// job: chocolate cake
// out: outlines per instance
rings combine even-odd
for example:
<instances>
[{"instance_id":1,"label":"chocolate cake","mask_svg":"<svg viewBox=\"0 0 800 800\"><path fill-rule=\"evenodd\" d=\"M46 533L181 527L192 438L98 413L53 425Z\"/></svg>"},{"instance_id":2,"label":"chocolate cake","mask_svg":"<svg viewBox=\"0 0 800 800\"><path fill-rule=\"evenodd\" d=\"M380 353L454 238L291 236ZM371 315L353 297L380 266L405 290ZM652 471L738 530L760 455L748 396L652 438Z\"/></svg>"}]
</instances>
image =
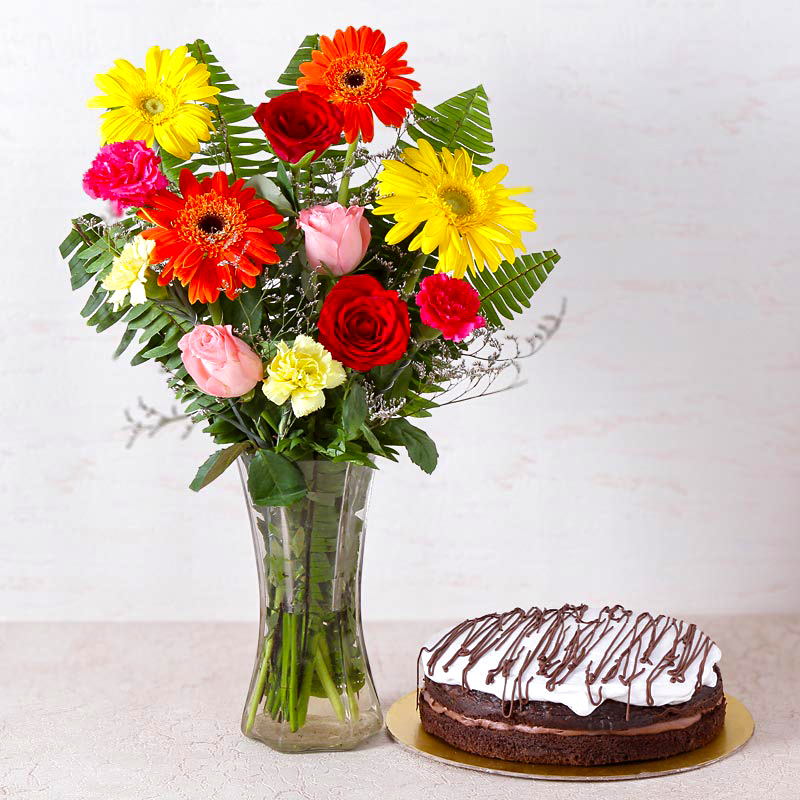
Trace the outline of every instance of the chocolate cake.
<instances>
[{"instance_id":1,"label":"chocolate cake","mask_svg":"<svg viewBox=\"0 0 800 800\"><path fill-rule=\"evenodd\" d=\"M704 746L720 733L726 708L718 662L722 653L713 641L695 626L669 616L630 612L619 605L600 609L568 605L555 609L516 609L463 621L428 643L420 652L419 665L423 680L417 696L423 729L453 746L479 755L519 762L587 766L666 757Z\"/></svg>"}]
</instances>

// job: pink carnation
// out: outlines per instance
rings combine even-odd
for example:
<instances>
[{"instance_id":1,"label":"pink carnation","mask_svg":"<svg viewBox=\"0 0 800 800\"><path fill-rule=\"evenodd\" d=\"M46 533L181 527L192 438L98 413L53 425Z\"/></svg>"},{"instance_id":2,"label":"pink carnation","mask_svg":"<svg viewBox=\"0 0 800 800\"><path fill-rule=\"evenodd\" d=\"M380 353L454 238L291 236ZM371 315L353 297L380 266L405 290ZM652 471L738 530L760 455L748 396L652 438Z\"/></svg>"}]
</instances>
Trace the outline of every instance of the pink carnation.
<instances>
[{"instance_id":1,"label":"pink carnation","mask_svg":"<svg viewBox=\"0 0 800 800\"><path fill-rule=\"evenodd\" d=\"M110 201L116 214L121 214L128 206L141 206L146 204L153 193L167 187L168 181L159 168L161 161L160 157L142 141L128 140L109 144L102 147L83 179L83 188L90 197Z\"/></svg>"},{"instance_id":2,"label":"pink carnation","mask_svg":"<svg viewBox=\"0 0 800 800\"><path fill-rule=\"evenodd\" d=\"M476 329L486 325L486 320L478 314L480 303L480 294L464 280L454 278L445 273L437 273L423 279L420 290L416 296L416 302L420 309L422 323L441 331L445 339L460 342Z\"/></svg>"}]
</instances>

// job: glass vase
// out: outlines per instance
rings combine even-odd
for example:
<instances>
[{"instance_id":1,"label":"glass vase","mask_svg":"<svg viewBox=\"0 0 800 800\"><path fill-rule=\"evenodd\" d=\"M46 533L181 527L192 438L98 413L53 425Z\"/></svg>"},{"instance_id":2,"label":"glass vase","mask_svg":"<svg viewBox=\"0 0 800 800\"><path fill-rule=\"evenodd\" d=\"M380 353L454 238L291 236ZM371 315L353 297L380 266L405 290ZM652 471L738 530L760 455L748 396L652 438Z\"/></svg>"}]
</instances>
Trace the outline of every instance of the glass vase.
<instances>
[{"instance_id":1,"label":"glass vase","mask_svg":"<svg viewBox=\"0 0 800 800\"><path fill-rule=\"evenodd\" d=\"M285 753L350 749L383 728L383 718L370 670L363 634L360 605L360 591L366 508L374 470L367 467L321 460L297 462L309 487L305 498L287 507L255 506L247 489L248 457L241 457L239 466L250 518L259 579L260 621L257 655L242 720L242 733Z\"/></svg>"}]
</instances>

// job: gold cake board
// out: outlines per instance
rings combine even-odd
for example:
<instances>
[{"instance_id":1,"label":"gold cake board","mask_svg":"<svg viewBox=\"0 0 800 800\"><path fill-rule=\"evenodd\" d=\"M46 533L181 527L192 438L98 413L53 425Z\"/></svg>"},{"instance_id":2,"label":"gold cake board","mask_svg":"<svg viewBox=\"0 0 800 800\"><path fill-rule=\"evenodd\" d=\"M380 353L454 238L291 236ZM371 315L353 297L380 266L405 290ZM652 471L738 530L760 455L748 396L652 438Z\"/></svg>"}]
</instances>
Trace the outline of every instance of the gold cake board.
<instances>
[{"instance_id":1,"label":"gold cake board","mask_svg":"<svg viewBox=\"0 0 800 800\"><path fill-rule=\"evenodd\" d=\"M398 744L425 757L458 767L513 777L547 780L582 781L604 781L638 779L683 772L699 768L721 760L740 749L754 734L754 721L749 711L738 699L726 694L726 718L722 732L711 743L694 751L662 759L603 766L583 767L528 764L478 756L457 749L430 735L422 728L416 706L416 692L413 691L396 701L390 708L386 718L387 727L391 736Z\"/></svg>"}]
</instances>

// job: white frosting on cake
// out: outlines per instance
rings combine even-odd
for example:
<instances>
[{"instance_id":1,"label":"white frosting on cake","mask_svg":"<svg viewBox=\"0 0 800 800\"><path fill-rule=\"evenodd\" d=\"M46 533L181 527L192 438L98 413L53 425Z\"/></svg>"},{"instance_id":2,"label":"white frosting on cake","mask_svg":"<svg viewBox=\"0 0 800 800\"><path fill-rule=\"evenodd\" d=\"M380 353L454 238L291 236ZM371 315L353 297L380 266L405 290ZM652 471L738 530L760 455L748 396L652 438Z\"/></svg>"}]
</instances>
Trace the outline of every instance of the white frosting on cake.
<instances>
[{"instance_id":1,"label":"white frosting on cake","mask_svg":"<svg viewBox=\"0 0 800 800\"><path fill-rule=\"evenodd\" d=\"M670 617L628 612L620 607L602 609L570 606L560 610L516 612L479 618L453 627L430 639L420 653L421 672L436 683L467 686L505 700L547 701L562 703L579 716L589 716L603 700L616 700L638 706L679 704L690 699L699 685L714 687L718 681L714 668L722 656L720 650L705 634L687 623ZM493 676L490 671L498 669L513 643L513 651L505 664L507 675L500 671ZM538 674L541 667L538 655L547 654L546 674ZM537 626L535 613L551 614ZM570 643L581 645L588 642L589 647L577 646L567 653ZM553 635L554 619L558 627L558 638ZM448 643L448 635L463 627ZM558 679L546 684L556 670ZM587 684L587 671L596 677ZM483 639L485 646L475 647Z\"/></svg>"}]
</instances>

